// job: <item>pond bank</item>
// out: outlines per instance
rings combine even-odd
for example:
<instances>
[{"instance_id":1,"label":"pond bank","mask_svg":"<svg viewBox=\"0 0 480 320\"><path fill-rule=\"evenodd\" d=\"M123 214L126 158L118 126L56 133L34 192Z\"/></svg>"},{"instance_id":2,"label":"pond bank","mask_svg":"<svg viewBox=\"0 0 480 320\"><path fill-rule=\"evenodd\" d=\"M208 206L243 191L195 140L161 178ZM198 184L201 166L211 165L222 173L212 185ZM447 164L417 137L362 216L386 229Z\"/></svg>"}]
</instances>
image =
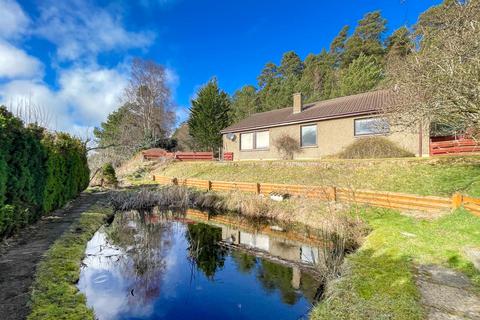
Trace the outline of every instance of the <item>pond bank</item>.
<instances>
[{"instance_id":1,"label":"pond bank","mask_svg":"<svg viewBox=\"0 0 480 320\"><path fill-rule=\"evenodd\" d=\"M68 319L94 319L93 311L86 306L85 297L79 293L76 284L80 275L81 263L86 245L93 235L102 225L110 222L113 217L113 212L104 202L100 200L86 211L82 212L79 218L48 250L43 261L38 265L30 301L31 310L27 319L50 320L65 318L66 314Z\"/></svg>"},{"instance_id":2,"label":"pond bank","mask_svg":"<svg viewBox=\"0 0 480 320\"><path fill-rule=\"evenodd\" d=\"M63 208L55 211L50 214L45 216L38 222L24 229L15 236L7 240L0 244L0 313L3 320L9 320L24 319L29 313L30 288L34 280L35 270L43 255L53 243L56 240L92 205L102 196L98 194L93 194L83 193L76 199Z\"/></svg>"},{"instance_id":3,"label":"pond bank","mask_svg":"<svg viewBox=\"0 0 480 320\"><path fill-rule=\"evenodd\" d=\"M449 270L450 274L467 276L471 285L459 298L464 301L472 301L472 295L478 299L480 290L480 272L474 266L465 253L465 248L480 248L480 219L461 209L435 220L425 220L404 216L392 210L371 208L363 211L360 215L372 229L359 250L346 258L346 265L342 278L330 284L327 290L327 298L315 308L311 316L313 320L341 319L479 319L475 317L458 317L434 318L439 313L431 312L431 301L440 298L451 299L447 292L437 292L437 296L432 295L435 291L423 290L431 286L431 274L419 273L420 266L429 265L436 269ZM449 306L440 302L444 309ZM422 289L421 284L426 284Z\"/></svg>"}]
</instances>

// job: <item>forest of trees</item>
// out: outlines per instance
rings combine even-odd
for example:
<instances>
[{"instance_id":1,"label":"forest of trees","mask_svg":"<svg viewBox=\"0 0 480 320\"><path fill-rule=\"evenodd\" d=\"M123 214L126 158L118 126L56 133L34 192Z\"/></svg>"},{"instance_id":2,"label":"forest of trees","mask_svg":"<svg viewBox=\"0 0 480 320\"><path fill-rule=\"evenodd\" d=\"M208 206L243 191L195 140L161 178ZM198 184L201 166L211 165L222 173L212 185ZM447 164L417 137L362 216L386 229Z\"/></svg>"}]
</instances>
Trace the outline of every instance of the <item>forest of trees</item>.
<instances>
[{"instance_id":1,"label":"forest of trees","mask_svg":"<svg viewBox=\"0 0 480 320\"><path fill-rule=\"evenodd\" d=\"M351 33L350 26L344 26L333 40L328 49L324 49L318 54L311 53L303 60L294 51L286 52L282 57L279 66L272 62L267 62L257 78L257 85L246 85L236 91L232 96L231 117L232 122L240 120L251 114L292 106L292 93L299 92L303 94L306 103L369 91L382 84L385 77L386 64L391 60L402 58L409 54L414 47L413 37L408 28L404 26L394 31L387 38L385 34L387 22L378 11L365 14Z\"/></svg>"}]
</instances>

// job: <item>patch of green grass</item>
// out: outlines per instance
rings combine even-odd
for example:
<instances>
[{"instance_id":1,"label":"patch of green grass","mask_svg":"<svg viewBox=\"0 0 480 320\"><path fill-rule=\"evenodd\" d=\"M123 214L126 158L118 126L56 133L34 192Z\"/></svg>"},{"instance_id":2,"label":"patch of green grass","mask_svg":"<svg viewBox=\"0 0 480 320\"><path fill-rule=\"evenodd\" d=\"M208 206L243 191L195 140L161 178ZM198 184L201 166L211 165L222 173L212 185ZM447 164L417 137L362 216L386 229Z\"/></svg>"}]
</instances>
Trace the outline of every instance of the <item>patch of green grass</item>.
<instances>
[{"instance_id":1,"label":"patch of green grass","mask_svg":"<svg viewBox=\"0 0 480 320\"><path fill-rule=\"evenodd\" d=\"M414 280L414 266L420 264L439 264L456 270L468 275L476 289L480 291L480 273L465 256L464 249L469 246L480 247L480 219L463 210L458 210L454 213L432 221L419 220L401 215L392 210L382 209L366 209L360 214L373 229L360 249L349 257L347 261L348 270L343 278L330 286L328 299L317 306L312 313L312 319L422 319L422 311Z\"/></svg>"},{"instance_id":2,"label":"patch of green grass","mask_svg":"<svg viewBox=\"0 0 480 320\"><path fill-rule=\"evenodd\" d=\"M83 258L86 245L93 235L112 213L112 209L101 207L96 205L86 212L82 214L78 222L73 225L71 229L63 234L50 248L47 252L44 259L37 268L36 279L32 288L31 303L31 312L27 319L32 320L44 320L49 319L53 320L62 319L94 319L93 311L86 306L86 300L84 295L80 294L76 286L80 272L80 263Z\"/></svg>"},{"instance_id":3,"label":"patch of green grass","mask_svg":"<svg viewBox=\"0 0 480 320\"><path fill-rule=\"evenodd\" d=\"M480 197L480 156L456 157L452 156L426 159L392 159L370 160L344 160L334 159L318 161L261 161L221 162L176 162L160 168L155 173L159 175L182 178L194 178L225 181L233 181L279 183L319 185L333 184L339 186L427 195L451 196L454 192L461 192L468 195Z\"/></svg>"},{"instance_id":4,"label":"patch of green grass","mask_svg":"<svg viewBox=\"0 0 480 320\"><path fill-rule=\"evenodd\" d=\"M378 254L371 250L361 250L349 258L348 264L349 272L330 288L329 296L325 301L315 307L310 318L314 320L325 319L397 319L414 320L423 318L422 311L419 301L420 297L413 280L408 259L404 257L394 257Z\"/></svg>"}]
</instances>

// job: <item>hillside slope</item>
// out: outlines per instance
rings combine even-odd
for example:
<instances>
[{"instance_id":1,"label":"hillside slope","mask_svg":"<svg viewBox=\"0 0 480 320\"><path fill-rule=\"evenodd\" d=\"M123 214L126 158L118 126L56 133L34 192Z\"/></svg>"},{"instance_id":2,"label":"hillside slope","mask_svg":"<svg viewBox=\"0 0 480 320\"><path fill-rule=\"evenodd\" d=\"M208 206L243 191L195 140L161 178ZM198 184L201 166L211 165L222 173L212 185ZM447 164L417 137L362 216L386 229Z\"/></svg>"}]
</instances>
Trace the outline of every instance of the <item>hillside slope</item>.
<instances>
[{"instance_id":1,"label":"hillside slope","mask_svg":"<svg viewBox=\"0 0 480 320\"><path fill-rule=\"evenodd\" d=\"M150 172L145 170L142 177L136 179L151 179L151 174L182 178L194 178L225 181L259 182L342 186L376 190L401 192L425 195L449 196L457 191L473 196L480 196L480 156L469 156L467 157L442 157L426 159L344 160L302 161L262 161L228 162L175 162L158 166Z\"/></svg>"}]
</instances>

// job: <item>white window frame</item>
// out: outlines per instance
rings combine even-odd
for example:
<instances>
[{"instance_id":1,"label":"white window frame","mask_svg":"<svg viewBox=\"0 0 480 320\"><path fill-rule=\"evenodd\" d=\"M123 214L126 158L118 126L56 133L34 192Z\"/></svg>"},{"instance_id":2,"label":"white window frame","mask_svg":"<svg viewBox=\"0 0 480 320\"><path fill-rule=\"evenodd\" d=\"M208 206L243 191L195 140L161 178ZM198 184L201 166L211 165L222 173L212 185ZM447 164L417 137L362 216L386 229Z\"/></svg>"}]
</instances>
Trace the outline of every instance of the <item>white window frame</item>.
<instances>
[{"instance_id":1,"label":"white window frame","mask_svg":"<svg viewBox=\"0 0 480 320\"><path fill-rule=\"evenodd\" d=\"M239 142L239 147L240 151L254 151L258 150L260 151L269 150L270 144L270 131L268 130L263 130L259 131L245 132L239 134L240 137ZM264 133L264 132L268 133L268 144L266 147L258 148L257 145L257 134L260 133ZM247 149L243 149L242 146L242 135L252 134L252 148Z\"/></svg>"},{"instance_id":2,"label":"white window frame","mask_svg":"<svg viewBox=\"0 0 480 320\"><path fill-rule=\"evenodd\" d=\"M239 146L241 151L249 151L254 150L255 142L255 136L254 132L245 132L240 134L240 146ZM251 148L244 148L242 147L243 137L245 135L251 135L252 139L251 144Z\"/></svg>"},{"instance_id":3,"label":"white window frame","mask_svg":"<svg viewBox=\"0 0 480 320\"><path fill-rule=\"evenodd\" d=\"M268 150L270 146L270 137L269 130L265 130L263 131L259 131L255 132L254 139L254 149L257 150ZM267 146L265 147L258 147L257 142L257 134L259 134L260 133L267 133Z\"/></svg>"}]
</instances>

